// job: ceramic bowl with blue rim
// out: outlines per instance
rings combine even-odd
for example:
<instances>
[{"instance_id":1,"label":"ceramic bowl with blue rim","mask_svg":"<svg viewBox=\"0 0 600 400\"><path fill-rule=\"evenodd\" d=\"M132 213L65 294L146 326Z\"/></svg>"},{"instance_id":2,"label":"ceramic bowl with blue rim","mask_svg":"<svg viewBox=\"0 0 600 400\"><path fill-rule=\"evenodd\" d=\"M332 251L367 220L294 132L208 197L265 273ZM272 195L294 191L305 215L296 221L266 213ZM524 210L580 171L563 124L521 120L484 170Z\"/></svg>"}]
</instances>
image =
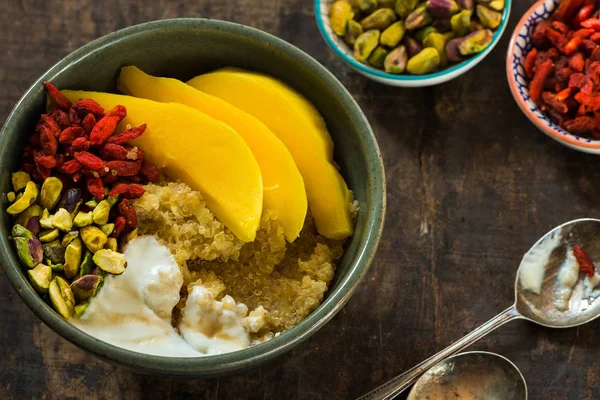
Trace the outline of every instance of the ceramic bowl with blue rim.
<instances>
[{"instance_id":1,"label":"ceramic bowl with blue rim","mask_svg":"<svg viewBox=\"0 0 600 400\"><path fill-rule=\"evenodd\" d=\"M510 41L507 54L506 69L509 86L517 103L526 116L544 133L561 143L571 148L593 154L600 154L600 141L572 134L558 126L547 116L529 96L529 86L530 80L525 73L524 64L525 59L532 46L531 38L535 27L540 21L548 19L559 4L559 0L540 0L531 7L517 24Z\"/></svg>"},{"instance_id":2,"label":"ceramic bowl with blue rim","mask_svg":"<svg viewBox=\"0 0 600 400\"><path fill-rule=\"evenodd\" d=\"M353 49L334 33L330 24L329 13L331 6L336 0L314 0L315 15L320 32L326 42L333 51L353 69L370 79L387 85L401 87L422 87L431 86L443 83L460 76L474 67L489 54L499 41L506 27L509 18L512 0L506 0L500 25L494 32L492 41L488 47L481 52L463 61L438 72L423 75L391 74L373 67L366 63L356 60L353 55Z\"/></svg>"}]
</instances>

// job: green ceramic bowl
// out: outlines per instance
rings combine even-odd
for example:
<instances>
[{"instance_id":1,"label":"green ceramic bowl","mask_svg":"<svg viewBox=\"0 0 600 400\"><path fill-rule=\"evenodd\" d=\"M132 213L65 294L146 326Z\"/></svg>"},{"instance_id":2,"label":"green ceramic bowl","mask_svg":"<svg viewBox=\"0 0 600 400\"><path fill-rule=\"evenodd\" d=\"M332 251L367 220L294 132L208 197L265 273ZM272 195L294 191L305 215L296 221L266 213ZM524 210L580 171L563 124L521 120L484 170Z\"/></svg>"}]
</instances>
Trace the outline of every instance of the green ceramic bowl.
<instances>
[{"instance_id":1,"label":"green ceramic bowl","mask_svg":"<svg viewBox=\"0 0 600 400\"><path fill-rule=\"evenodd\" d=\"M42 81L50 81L60 88L106 91L116 92L115 82L121 66L135 65L153 75L174 77L186 80L200 73L226 66L234 66L267 73L288 83L314 103L325 119L335 143L335 157L348 184L360 204L355 233L347 245L346 251L338 266L335 279L323 303L298 326L267 342L245 350L223 355L195 358L158 357L124 350L91 337L69 324L43 302L30 285L9 238L11 219L6 212L6 196L2 196L0 219L0 260L8 278L28 307L51 328L70 342L102 359L140 372L183 377L209 377L249 368L290 350L318 330L341 309L366 273L375 254L382 229L385 209L385 181L381 156L369 123L352 97L334 76L315 60L295 47L269 34L247 27L227 22L199 19L180 19L152 22L127 28L94 41L71 54L54 66L35 82L18 103L8 118L0 134L1 193L10 192L10 173L18 169L20 155L28 133L33 130L46 101Z\"/></svg>"}]
</instances>

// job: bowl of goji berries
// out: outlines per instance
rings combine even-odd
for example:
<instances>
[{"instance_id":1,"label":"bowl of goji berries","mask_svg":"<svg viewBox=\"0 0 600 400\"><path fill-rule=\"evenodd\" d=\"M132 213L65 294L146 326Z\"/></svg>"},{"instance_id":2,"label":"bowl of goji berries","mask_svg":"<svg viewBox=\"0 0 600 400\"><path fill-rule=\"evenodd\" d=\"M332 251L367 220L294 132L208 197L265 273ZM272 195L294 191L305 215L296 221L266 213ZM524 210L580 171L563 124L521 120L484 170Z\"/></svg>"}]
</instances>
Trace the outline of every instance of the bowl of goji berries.
<instances>
[{"instance_id":1,"label":"bowl of goji berries","mask_svg":"<svg viewBox=\"0 0 600 400\"><path fill-rule=\"evenodd\" d=\"M540 0L528 10L516 26L509 45L506 64L509 86L517 103L528 118L543 132L554 139L567 146L584 152L600 154L600 9L593 0Z\"/></svg>"}]
</instances>

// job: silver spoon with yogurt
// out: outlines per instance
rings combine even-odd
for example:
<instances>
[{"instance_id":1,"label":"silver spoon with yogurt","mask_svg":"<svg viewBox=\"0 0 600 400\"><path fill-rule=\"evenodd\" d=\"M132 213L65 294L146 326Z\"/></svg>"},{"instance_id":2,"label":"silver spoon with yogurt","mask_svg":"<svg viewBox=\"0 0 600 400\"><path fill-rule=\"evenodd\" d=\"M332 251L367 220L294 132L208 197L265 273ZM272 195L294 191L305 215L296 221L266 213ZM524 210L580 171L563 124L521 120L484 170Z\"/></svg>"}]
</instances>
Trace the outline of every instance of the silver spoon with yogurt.
<instances>
[{"instance_id":1,"label":"silver spoon with yogurt","mask_svg":"<svg viewBox=\"0 0 600 400\"><path fill-rule=\"evenodd\" d=\"M524 319L551 328L567 328L581 325L600 316L600 290L595 289L600 282L600 271L596 272L592 278L580 272L572 248L577 245L584 249L592 260L600 260L600 219L577 219L558 226L539 239L522 258L515 282L515 303L495 317L435 355L363 396L358 400L384 400L391 399L412 385L426 371L448 357L455 354L507 322L518 319Z\"/></svg>"}]
</instances>

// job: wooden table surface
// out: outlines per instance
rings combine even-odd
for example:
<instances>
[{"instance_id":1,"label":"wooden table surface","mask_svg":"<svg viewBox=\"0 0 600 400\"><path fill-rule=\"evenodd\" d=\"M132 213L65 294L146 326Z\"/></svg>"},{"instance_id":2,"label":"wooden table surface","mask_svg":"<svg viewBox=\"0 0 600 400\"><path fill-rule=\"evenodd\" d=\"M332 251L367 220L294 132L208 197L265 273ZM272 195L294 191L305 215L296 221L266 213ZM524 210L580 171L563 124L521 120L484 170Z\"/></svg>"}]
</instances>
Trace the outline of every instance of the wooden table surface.
<instances>
[{"instance_id":1,"label":"wooden table surface","mask_svg":"<svg viewBox=\"0 0 600 400\"><path fill-rule=\"evenodd\" d=\"M178 17L209 17L239 22L273 33L314 56L340 79L361 105L376 134L384 156L388 189L387 221L379 252L366 279L342 311L327 325L298 348L270 364L243 374L214 380L179 381L139 375L101 362L56 335L27 309L3 275L0 282L0 398L161 399L165 398L234 399L349 399L358 396L426 358L509 306L513 300L514 275L521 257L536 239L554 226L574 218L600 216L600 158L568 149L541 134L518 109L509 91L505 74L505 53L512 29L531 1L515 0L509 25L499 45L474 70L446 84L424 89L407 89L384 87L353 72L327 48L317 29L311 0L146 0L5 0L0 3L0 122L4 120L18 99L35 79L65 55L92 40L123 27L151 20ZM500 353L516 363L527 380L531 399L600 399L600 320L575 329L550 330L519 320L503 327L470 348Z\"/></svg>"}]
</instances>

